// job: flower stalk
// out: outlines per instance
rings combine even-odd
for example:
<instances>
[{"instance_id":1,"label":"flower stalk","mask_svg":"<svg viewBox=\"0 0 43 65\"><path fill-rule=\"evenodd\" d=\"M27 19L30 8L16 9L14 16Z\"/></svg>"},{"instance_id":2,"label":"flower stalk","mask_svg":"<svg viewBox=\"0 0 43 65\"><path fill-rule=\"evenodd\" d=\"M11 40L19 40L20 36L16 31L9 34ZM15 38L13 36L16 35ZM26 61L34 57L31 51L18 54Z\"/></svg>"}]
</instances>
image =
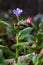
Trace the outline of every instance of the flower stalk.
<instances>
[{"instance_id":1,"label":"flower stalk","mask_svg":"<svg viewBox=\"0 0 43 65\"><path fill-rule=\"evenodd\" d=\"M16 63L18 63L18 55L19 51L18 53L18 47L16 47ZM18 44L18 37L16 36L17 43L15 44Z\"/></svg>"},{"instance_id":2,"label":"flower stalk","mask_svg":"<svg viewBox=\"0 0 43 65\"><path fill-rule=\"evenodd\" d=\"M17 20L19 23L20 19L19 21L19 16L17 16Z\"/></svg>"}]
</instances>

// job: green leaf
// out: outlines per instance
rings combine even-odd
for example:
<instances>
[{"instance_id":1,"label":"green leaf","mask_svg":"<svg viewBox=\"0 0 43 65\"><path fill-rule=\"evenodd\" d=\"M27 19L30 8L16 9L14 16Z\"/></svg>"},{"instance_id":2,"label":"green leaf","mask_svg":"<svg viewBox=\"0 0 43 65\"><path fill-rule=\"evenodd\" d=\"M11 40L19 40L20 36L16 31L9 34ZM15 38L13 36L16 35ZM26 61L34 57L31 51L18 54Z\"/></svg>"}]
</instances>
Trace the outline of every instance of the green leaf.
<instances>
[{"instance_id":1,"label":"green leaf","mask_svg":"<svg viewBox=\"0 0 43 65\"><path fill-rule=\"evenodd\" d=\"M28 54L28 56L21 62L26 62L24 63L29 62L32 60L32 59L34 55L35 54Z\"/></svg>"},{"instance_id":2,"label":"green leaf","mask_svg":"<svg viewBox=\"0 0 43 65\"><path fill-rule=\"evenodd\" d=\"M14 35L13 27L12 26L10 27L6 27L6 30L8 38L12 38Z\"/></svg>"},{"instance_id":3,"label":"green leaf","mask_svg":"<svg viewBox=\"0 0 43 65\"><path fill-rule=\"evenodd\" d=\"M30 44L30 42L21 42L17 44L12 45L14 46L12 47L24 46L26 46Z\"/></svg>"},{"instance_id":4,"label":"green leaf","mask_svg":"<svg viewBox=\"0 0 43 65\"><path fill-rule=\"evenodd\" d=\"M27 35L31 33L32 29L33 28L29 27L27 28L26 28L20 31L17 37L18 37L18 40L23 40L26 36L27 38Z\"/></svg>"},{"instance_id":5,"label":"green leaf","mask_svg":"<svg viewBox=\"0 0 43 65\"><path fill-rule=\"evenodd\" d=\"M37 49L37 47L32 47L34 48L29 48L28 51L28 53L32 53L36 51Z\"/></svg>"},{"instance_id":6,"label":"green leaf","mask_svg":"<svg viewBox=\"0 0 43 65\"><path fill-rule=\"evenodd\" d=\"M0 65L5 65L4 59L1 48L0 50Z\"/></svg>"},{"instance_id":7,"label":"green leaf","mask_svg":"<svg viewBox=\"0 0 43 65\"><path fill-rule=\"evenodd\" d=\"M42 32L43 30L43 22L41 26L39 26L39 28ZM40 25L40 24L39 23L39 25Z\"/></svg>"},{"instance_id":8,"label":"green leaf","mask_svg":"<svg viewBox=\"0 0 43 65\"><path fill-rule=\"evenodd\" d=\"M0 45L0 49L3 49L10 58L15 58L15 54L9 50L10 49L6 46Z\"/></svg>"},{"instance_id":9,"label":"green leaf","mask_svg":"<svg viewBox=\"0 0 43 65\"><path fill-rule=\"evenodd\" d=\"M14 36L14 32L13 28L14 26L4 21L0 21L0 26L5 26L5 28L8 38L12 38ZM3 35L4 35L4 34L3 33ZM1 35L0 34L0 36L1 36Z\"/></svg>"},{"instance_id":10,"label":"green leaf","mask_svg":"<svg viewBox=\"0 0 43 65\"><path fill-rule=\"evenodd\" d=\"M37 38L40 39L38 40L43 39L43 32L39 32L37 35Z\"/></svg>"},{"instance_id":11,"label":"green leaf","mask_svg":"<svg viewBox=\"0 0 43 65\"><path fill-rule=\"evenodd\" d=\"M43 43L42 43L36 47L39 49L42 49L43 47Z\"/></svg>"},{"instance_id":12,"label":"green leaf","mask_svg":"<svg viewBox=\"0 0 43 65\"><path fill-rule=\"evenodd\" d=\"M24 46L26 46L30 44L30 42L21 42L17 44L12 45L14 46L12 47Z\"/></svg>"},{"instance_id":13,"label":"green leaf","mask_svg":"<svg viewBox=\"0 0 43 65\"><path fill-rule=\"evenodd\" d=\"M1 20L0 21L0 26L3 25L9 26L11 25L6 22Z\"/></svg>"},{"instance_id":14,"label":"green leaf","mask_svg":"<svg viewBox=\"0 0 43 65\"><path fill-rule=\"evenodd\" d=\"M13 64L16 65L27 65L24 63L15 63L17 64Z\"/></svg>"},{"instance_id":15,"label":"green leaf","mask_svg":"<svg viewBox=\"0 0 43 65\"><path fill-rule=\"evenodd\" d=\"M27 38L31 40L33 42L37 41L36 40L35 36L31 35L28 35Z\"/></svg>"},{"instance_id":16,"label":"green leaf","mask_svg":"<svg viewBox=\"0 0 43 65\"><path fill-rule=\"evenodd\" d=\"M34 28L37 30L36 24L35 26L32 22L33 29Z\"/></svg>"},{"instance_id":17,"label":"green leaf","mask_svg":"<svg viewBox=\"0 0 43 65\"><path fill-rule=\"evenodd\" d=\"M32 59L33 64L35 65L38 60L37 55L34 55Z\"/></svg>"}]
</instances>

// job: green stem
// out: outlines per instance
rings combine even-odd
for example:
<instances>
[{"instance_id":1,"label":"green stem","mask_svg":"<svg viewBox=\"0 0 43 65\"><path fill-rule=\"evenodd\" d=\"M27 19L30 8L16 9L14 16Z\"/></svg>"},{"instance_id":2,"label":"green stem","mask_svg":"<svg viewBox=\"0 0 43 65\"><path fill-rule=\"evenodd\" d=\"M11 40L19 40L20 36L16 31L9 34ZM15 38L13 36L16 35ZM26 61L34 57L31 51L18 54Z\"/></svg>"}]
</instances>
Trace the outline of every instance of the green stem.
<instances>
[{"instance_id":1,"label":"green stem","mask_svg":"<svg viewBox=\"0 0 43 65\"><path fill-rule=\"evenodd\" d=\"M18 47L16 47L16 63L18 63ZM16 38L17 42L16 44L18 44L18 38Z\"/></svg>"},{"instance_id":2,"label":"green stem","mask_svg":"<svg viewBox=\"0 0 43 65\"><path fill-rule=\"evenodd\" d=\"M20 21L19 18L19 16L17 16L18 23Z\"/></svg>"},{"instance_id":3,"label":"green stem","mask_svg":"<svg viewBox=\"0 0 43 65\"><path fill-rule=\"evenodd\" d=\"M18 63L18 48L16 46L16 63Z\"/></svg>"},{"instance_id":4,"label":"green stem","mask_svg":"<svg viewBox=\"0 0 43 65\"><path fill-rule=\"evenodd\" d=\"M26 53L26 49L24 45L24 56Z\"/></svg>"}]
</instances>

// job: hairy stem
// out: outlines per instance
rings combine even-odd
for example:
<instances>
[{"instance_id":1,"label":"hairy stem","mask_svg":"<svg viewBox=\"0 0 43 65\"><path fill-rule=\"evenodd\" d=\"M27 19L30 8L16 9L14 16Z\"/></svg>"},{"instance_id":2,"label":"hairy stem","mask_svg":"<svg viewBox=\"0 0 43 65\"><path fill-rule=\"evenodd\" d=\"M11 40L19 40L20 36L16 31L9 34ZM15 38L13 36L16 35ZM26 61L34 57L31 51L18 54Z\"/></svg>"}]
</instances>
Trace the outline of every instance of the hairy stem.
<instances>
[{"instance_id":1,"label":"hairy stem","mask_svg":"<svg viewBox=\"0 0 43 65\"><path fill-rule=\"evenodd\" d=\"M18 47L16 47L16 64L18 61ZM16 38L17 42L16 44L18 44L18 38Z\"/></svg>"},{"instance_id":2,"label":"hairy stem","mask_svg":"<svg viewBox=\"0 0 43 65\"><path fill-rule=\"evenodd\" d=\"M17 16L17 20L19 23L20 19L19 21L19 16Z\"/></svg>"}]
</instances>

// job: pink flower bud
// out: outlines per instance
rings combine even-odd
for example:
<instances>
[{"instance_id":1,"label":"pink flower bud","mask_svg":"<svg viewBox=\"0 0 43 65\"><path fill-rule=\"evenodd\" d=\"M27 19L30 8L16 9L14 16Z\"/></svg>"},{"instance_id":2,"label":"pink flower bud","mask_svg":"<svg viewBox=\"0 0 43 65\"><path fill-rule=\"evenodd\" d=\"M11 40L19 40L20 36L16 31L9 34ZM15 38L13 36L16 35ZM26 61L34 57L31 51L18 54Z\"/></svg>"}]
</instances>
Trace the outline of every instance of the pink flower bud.
<instances>
[{"instance_id":1,"label":"pink flower bud","mask_svg":"<svg viewBox=\"0 0 43 65\"><path fill-rule=\"evenodd\" d=\"M32 24L32 18L30 17L29 18L28 17L26 21L28 22L26 23Z\"/></svg>"},{"instance_id":2,"label":"pink flower bud","mask_svg":"<svg viewBox=\"0 0 43 65\"><path fill-rule=\"evenodd\" d=\"M43 53L43 47L40 52L42 55Z\"/></svg>"}]
</instances>

